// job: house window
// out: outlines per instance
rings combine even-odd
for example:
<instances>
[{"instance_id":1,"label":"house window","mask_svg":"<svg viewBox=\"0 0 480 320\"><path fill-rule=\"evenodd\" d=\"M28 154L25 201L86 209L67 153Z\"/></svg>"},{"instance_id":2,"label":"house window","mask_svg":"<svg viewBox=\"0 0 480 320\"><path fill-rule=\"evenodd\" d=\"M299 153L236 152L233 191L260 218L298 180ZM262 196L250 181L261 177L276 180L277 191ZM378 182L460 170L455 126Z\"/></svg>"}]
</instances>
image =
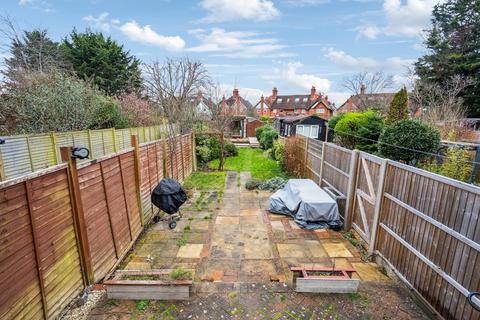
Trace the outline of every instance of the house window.
<instances>
[{"instance_id":1,"label":"house window","mask_svg":"<svg viewBox=\"0 0 480 320\"><path fill-rule=\"evenodd\" d=\"M304 114L306 113L306 110L303 109L301 113Z\"/></svg>"},{"instance_id":2,"label":"house window","mask_svg":"<svg viewBox=\"0 0 480 320\"><path fill-rule=\"evenodd\" d=\"M277 98L277 103L282 103L283 99L281 98Z\"/></svg>"},{"instance_id":3,"label":"house window","mask_svg":"<svg viewBox=\"0 0 480 320\"><path fill-rule=\"evenodd\" d=\"M320 108L316 110L316 113L324 113L324 108Z\"/></svg>"},{"instance_id":4,"label":"house window","mask_svg":"<svg viewBox=\"0 0 480 320\"><path fill-rule=\"evenodd\" d=\"M299 96L298 98L297 96L295 99L295 102L299 102L300 100Z\"/></svg>"},{"instance_id":5,"label":"house window","mask_svg":"<svg viewBox=\"0 0 480 320\"><path fill-rule=\"evenodd\" d=\"M317 125L313 125L312 127L311 125L311 129L310 136L312 138L317 138L318 136L319 126Z\"/></svg>"},{"instance_id":6,"label":"house window","mask_svg":"<svg viewBox=\"0 0 480 320\"><path fill-rule=\"evenodd\" d=\"M305 102L309 99L305 97L304 99L303 97L303 102Z\"/></svg>"}]
</instances>

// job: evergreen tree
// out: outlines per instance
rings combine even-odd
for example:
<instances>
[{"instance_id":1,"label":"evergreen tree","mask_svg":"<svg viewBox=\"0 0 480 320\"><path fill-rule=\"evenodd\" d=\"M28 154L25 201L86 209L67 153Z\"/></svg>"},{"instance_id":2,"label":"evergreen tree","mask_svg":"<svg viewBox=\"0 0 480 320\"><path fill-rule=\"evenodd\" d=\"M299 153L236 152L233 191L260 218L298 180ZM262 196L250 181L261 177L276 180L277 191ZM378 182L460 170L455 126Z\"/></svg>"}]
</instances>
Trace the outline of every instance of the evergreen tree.
<instances>
[{"instance_id":1,"label":"evergreen tree","mask_svg":"<svg viewBox=\"0 0 480 320\"><path fill-rule=\"evenodd\" d=\"M408 119L408 95L405 87L395 94L388 111L386 121L385 120L386 125L390 125L402 120Z\"/></svg>"},{"instance_id":2,"label":"evergreen tree","mask_svg":"<svg viewBox=\"0 0 480 320\"><path fill-rule=\"evenodd\" d=\"M48 36L46 30L35 29L31 31L24 31L22 37L12 36L9 48L10 57L5 59L6 68L3 73L7 80L11 84L17 84L29 74L36 72L45 72L54 69L61 69L67 66L61 49L58 43L51 40Z\"/></svg>"},{"instance_id":3,"label":"evergreen tree","mask_svg":"<svg viewBox=\"0 0 480 320\"><path fill-rule=\"evenodd\" d=\"M102 90L111 95L118 95L138 90L141 86L141 73L139 67L140 61L133 56L120 45L109 37L104 37L103 33L94 33L88 30L84 33L78 33L74 29L68 38L63 41L63 48L66 56L78 76L86 80L91 80Z\"/></svg>"},{"instance_id":4,"label":"evergreen tree","mask_svg":"<svg viewBox=\"0 0 480 320\"><path fill-rule=\"evenodd\" d=\"M471 78L474 82L465 88L461 95L468 110L468 116L475 117L480 117L480 0L449 0L435 6L433 11L432 26L424 43L430 52L418 60L415 65L416 72L422 80L431 81L442 85L457 75L463 78Z\"/></svg>"}]
</instances>

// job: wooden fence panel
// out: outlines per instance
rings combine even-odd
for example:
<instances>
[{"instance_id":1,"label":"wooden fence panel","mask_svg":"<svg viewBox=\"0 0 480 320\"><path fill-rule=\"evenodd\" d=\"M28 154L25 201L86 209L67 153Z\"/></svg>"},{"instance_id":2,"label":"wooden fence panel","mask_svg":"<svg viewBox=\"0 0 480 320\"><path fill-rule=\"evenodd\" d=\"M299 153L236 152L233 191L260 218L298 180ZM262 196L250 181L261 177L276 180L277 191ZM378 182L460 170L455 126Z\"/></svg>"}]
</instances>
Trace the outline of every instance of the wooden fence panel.
<instances>
[{"instance_id":1,"label":"wooden fence panel","mask_svg":"<svg viewBox=\"0 0 480 320\"><path fill-rule=\"evenodd\" d=\"M102 279L122 257L130 247L131 243L138 235L141 230L141 222L135 187L135 178L134 155L133 151L129 150L99 159L83 165L79 170L79 177L82 203L84 211L87 231L87 235L93 268L95 281Z\"/></svg>"},{"instance_id":2,"label":"wooden fence panel","mask_svg":"<svg viewBox=\"0 0 480 320\"><path fill-rule=\"evenodd\" d=\"M26 192L26 187L24 181L8 186L0 187L0 293L0 319L7 319L21 318L30 319L43 319L42 294L39 278L34 246L32 228Z\"/></svg>"},{"instance_id":3,"label":"wooden fence panel","mask_svg":"<svg viewBox=\"0 0 480 320\"><path fill-rule=\"evenodd\" d=\"M285 139L285 165L290 174L291 174L295 177L303 177L305 170L305 137L301 136L296 136Z\"/></svg>"},{"instance_id":4,"label":"wooden fence panel","mask_svg":"<svg viewBox=\"0 0 480 320\"><path fill-rule=\"evenodd\" d=\"M469 292L480 290L480 273L474 270L480 261L480 188L469 185L395 162L388 162L378 242L378 251L403 277L417 291L443 316L448 319L480 319L480 313L473 311L466 298Z\"/></svg>"},{"instance_id":5,"label":"wooden fence panel","mask_svg":"<svg viewBox=\"0 0 480 320\"><path fill-rule=\"evenodd\" d=\"M74 225L72 205L66 166L62 165L40 175L31 175L10 184L0 184L0 241L0 289L2 293L0 300L0 318L52 319L57 317L65 307L84 287L81 265Z\"/></svg>"},{"instance_id":6,"label":"wooden fence panel","mask_svg":"<svg viewBox=\"0 0 480 320\"><path fill-rule=\"evenodd\" d=\"M306 163L305 169L306 173L305 176L310 179L314 180L319 186L321 183L321 174L322 166L321 168L322 162L322 154L323 142L315 139L308 138L307 146Z\"/></svg>"}]
</instances>

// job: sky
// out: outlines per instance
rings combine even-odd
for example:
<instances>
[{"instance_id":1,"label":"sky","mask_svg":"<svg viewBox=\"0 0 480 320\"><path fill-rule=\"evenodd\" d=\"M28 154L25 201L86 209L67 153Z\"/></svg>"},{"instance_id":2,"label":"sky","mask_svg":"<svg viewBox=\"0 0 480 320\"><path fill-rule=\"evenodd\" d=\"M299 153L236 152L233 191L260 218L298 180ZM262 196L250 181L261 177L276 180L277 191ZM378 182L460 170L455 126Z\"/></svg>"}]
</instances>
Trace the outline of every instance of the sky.
<instances>
[{"instance_id":1,"label":"sky","mask_svg":"<svg viewBox=\"0 0 480 320\"><path fill-rule=\"evenodd\" d=\"M279 94L308 94L312 85L340 106L350 94L342 85L344 79L355 73L365 71L369 72L382 71L395 77L393 90L400 88L405 82L408 69L426 51L423 45L424 31L429 25L432 8L439 0L190 0L2 0L0 14L12 17L21 28L29 30L35 28L47 29L51 38L59 42L75 28L80 32L88 28L110 36L145 63L170 57L186 57L201 61L227 94L231 94L233 87L239 88L240 94L255 104L263 93L267 97L274 86L278 88Z\"/></svg>"}]
</instances>

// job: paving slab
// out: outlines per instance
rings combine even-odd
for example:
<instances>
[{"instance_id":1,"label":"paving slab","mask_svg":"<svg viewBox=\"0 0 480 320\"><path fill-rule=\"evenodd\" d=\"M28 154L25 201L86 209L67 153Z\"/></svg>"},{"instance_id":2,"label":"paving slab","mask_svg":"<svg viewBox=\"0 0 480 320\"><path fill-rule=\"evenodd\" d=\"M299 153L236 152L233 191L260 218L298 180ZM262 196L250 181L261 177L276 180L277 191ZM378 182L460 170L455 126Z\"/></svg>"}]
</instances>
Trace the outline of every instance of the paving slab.
<instances>
[{"instance_id":1,"label":"paving slab","mask_svg":"<svg viewBox=\"0 0 480 320\"><path fill-rule=\"evenodd\" d=\"M181 246L176 256L178 258L200 258L203 248L204 244L187 244L182 246Z\"/></svg>"}]
</instances>

